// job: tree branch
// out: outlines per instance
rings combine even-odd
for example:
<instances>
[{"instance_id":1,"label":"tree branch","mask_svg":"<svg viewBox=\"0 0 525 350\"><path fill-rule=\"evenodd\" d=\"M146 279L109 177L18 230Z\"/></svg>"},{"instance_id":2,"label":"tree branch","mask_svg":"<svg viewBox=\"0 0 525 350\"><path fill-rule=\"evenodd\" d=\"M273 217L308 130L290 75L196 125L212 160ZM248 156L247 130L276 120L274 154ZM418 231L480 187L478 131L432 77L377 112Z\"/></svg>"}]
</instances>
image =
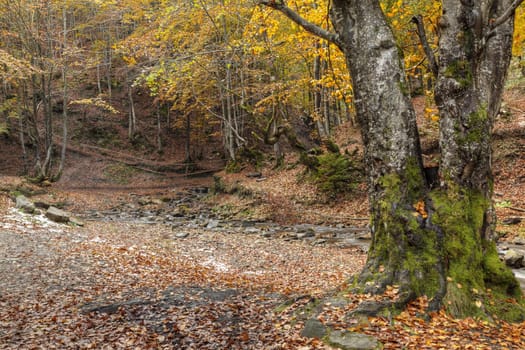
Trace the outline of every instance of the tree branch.
<instances>
[{"instance_id":1,"label":"tree branch","mask_svg":"<svg viewBox=\"0 0 525 350\"><path fill-rule=\"evenodd\" d=\"M524 0L515 0L503 14L499 17L494 20L491 24L492 32L495 28L504 23L513 15L515 11L521 4Z\"/></svg>"},{"instance_id":2,"label":"tree branch","mask_svg":"<svg viewBox=\"0 0 525 350\"><path fill-rule=\"evenodd\" d=\"M439 76L438 75L438 65L434 54L428 42L426 35L425 29L423 23L423 19L421 15L416 16L412 17L411 22L415 23L417 28L417 33L424 50L427 59L429 63L430 69L435 77Z\"/></svg>"},{"instance_id":3,"label":"tree branch","mask_svg":"<svg viewBox=\"0 0 525 350\"><path fill-rule=\"evenodd\" d=\"M496 34L497 27L505 23L510 17L514 15L517 8L525 0L514 0L514 2L506 9L502 15L497 18L490 21L489 26L489 31L484 35L482 43L482 47L485 47L486 44L491 37Z\"/></svg>"},{"instance_id":4,"label":"tree branch","mask_svg":"<svg viewBox=\"0 0 525 350\"><path fill-rule=\"evenodd\" d=\"M296 12L287 6L283 0L260 0L259 3L279 11L287 17L310 33L328 41L340 47L341 47L338 35L334 33L324 29L308 21L302 17Z\"/></svg>"}]
</instances>

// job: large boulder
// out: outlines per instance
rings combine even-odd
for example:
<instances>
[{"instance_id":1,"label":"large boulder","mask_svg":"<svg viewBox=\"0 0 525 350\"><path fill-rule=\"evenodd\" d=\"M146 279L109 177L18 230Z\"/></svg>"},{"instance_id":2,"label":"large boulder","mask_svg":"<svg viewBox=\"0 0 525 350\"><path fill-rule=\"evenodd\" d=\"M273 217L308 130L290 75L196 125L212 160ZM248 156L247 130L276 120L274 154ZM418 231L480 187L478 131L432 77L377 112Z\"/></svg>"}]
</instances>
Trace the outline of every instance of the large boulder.
<instances>
[{"instance_id":1,"label":"large boulder","mask_svg":"<svg viewBox=\"0 0 525 350\"><path fill-rule=\"evenodd\" d=\"M46 217L55 222L60 223L68 223L70 220L70 214L64 211L53 206L50 206L46 212Z\"/></svg>"},{"instance_id":2,"label":"large boulder","mask_svg":"<svg viewBox=\"0 0 525 350\"><path fill-rule=\"evenodd\" d=\"M35 206L33 202L23 195L20 195L16 197L16 208L17 208L23 211L23 212L31 214L35 212Z\"/></svg>"}]
</instances>

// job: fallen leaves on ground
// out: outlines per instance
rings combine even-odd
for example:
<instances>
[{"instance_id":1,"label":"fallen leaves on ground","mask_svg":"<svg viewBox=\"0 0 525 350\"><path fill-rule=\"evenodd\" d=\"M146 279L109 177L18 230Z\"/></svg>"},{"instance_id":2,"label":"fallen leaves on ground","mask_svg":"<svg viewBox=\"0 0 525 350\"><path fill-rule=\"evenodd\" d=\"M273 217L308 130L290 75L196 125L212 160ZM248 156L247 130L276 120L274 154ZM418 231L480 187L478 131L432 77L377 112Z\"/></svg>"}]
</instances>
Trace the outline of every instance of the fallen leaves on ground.
<instances>
[{"instance_id":1,"label":"fallen leaves on ground","mask_svg":"<svg viewBox=\"0 0 525 350\"><path fill-rule=\"evenodd\" d=\"M3 197L0 207L3 219L0 224L0 276L2 283L0 294L0 349L302 349L332 349L321 341L300 337L306 318L300 310L313 299L339 287L363 266L365 257L359 249L337 247L333 245L313 246L303 241L285 241L247 233L214 231L201 228L187 228L187 238L177 238L177 231L162 225L140 225L124 223L89 222L85 228L64 226L17 212ZM378 299L367 296L346 294L346 306L326 302L318 319L335 329L344 329L374 335L389 349L525 349L525 323L514 325L500 322L493 324L474 319L456 320L443 313L435 313L427 321L422 314L427 301L419 300L398 316L391 318L370 318L365 323L346 317L363 300ZM383 298L396 298L397 289L391 287Z\"/></svg>"},{"instance_id":2,"label":"fallen leaves on ground","mask_svg":"<svg viewBox=\"0 0 525 350\"><path fill-rule=\"evenodd\" d=\"M303 242L285 242L253 235L190 229L188 238L178 239L170 228L162 225L135 225L123 223L89 222L86 228L72 228L22 214L13 209L3 208L3 219L0 226L0 276L2 283L0 294L0 349L51 348L194 349L295 349L302 345L314 349L330 348L317 341L300 337L300 324L292 325L287 315L275 311L278 306L294 296L307 294L318 295L341 284L362 266L365 256L358 250L311 246Z\"/></svg>"},{"instance_id":3,"label":"fallen leaves on ground","mask_svg":"<svg viewBox=\"0 0 525 350\"><path fill-rule=\"evenodd\" d=\"M499 321L491 323L484 320L478 320L470 318L462 319L454 319L442 311L427 314L425 310L428 306L427 298L421 298L413 302L399 315L391 317L376 317L363 320L348 318L348 312L354 309L360 302L393 298L392 289L386 295L379 297L375 296L347 295L348 305L342 308L327 307L323 308L323 312L320 316L325 324L329 324L336 329L343 329L374 336L384 345L385 349L412 349L416 350L425 349L494 349L513 349L517 350L525 349L525 322L518 324L511 324Z\"/></svg>"}]
</instances>

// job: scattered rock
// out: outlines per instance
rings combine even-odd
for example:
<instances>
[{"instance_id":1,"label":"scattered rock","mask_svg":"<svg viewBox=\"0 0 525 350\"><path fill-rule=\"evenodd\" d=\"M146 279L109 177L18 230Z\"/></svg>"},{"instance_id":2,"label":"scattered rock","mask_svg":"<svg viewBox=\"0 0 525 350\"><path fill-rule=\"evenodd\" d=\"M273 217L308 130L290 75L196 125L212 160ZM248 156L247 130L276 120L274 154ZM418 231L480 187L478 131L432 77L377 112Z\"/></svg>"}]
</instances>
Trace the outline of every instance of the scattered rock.
<instances>
[{"instance_id":1,"label":"scattered rock","mask_svg":"<svg viewBox=\"0 0 525 350\"><path fill-rule=\"evenodd\" d=\"M181 239L187 238L189 235L189 233L187 232L180 232L176 234L175 233L175 237Z\"/></svg>"},{"instance_id":2,"label":"scattered rock","mask_svg":"<svg viewBox=\"0 0 525 350\"><path fill-rule=\"evenodd\" d=\"M193 189L194 192L198 194L207 194L209 192L209 188L207 187L197 187Z\"/></svg>"},{"instance_id":3,"label":"scattered rock","mask_svg":"<svg viewBox=\"0 0 525 350\"><path fill-rule=\"evenodd\" d=\"M329 298L325 303L325 305L327 305L338 308L342 308L346 307L349 303L349 300L343 297L331 297L333 298Z\"/></svg>"},{"instance_id":4,"label":"scattered rock","mask_svg":"<svg viewBox=\"0 0 525 350\"><path fill-rule=\"evenodd\" d=\"M330 344L344 350L372 350L381 349L382 347L381 343L374 337L363 334L356 333L345 331L333 331L329 336L328 340Z\"/></svg>"},{"instance_id":5,"label":"scattered rock","mask_svg":"<svg viewBox=\"0 0 525 350\"><path fill-rule=\"evenodd\" d=\"M35 207L38 208L46 210L51 206L49 203L44 202L40 201L35 201L37 202L34 202Z\"/></svg>"},{"instance_id":6,"label":"scattered rock","mask_svg":"<svg viewBox=\"0 0 525 350\"><path fill-rule=\"evenodd\" d=\"M321 239L326 239L335 238L337 235L337 233L333 231L324 229L322 230L320 230L315 233L315 237Z\"/></svg>"},{"instance_id":7,"label":"scattered rock","mask_svg":"<svg viewBox=\"0 0 525 350\"><path fill-rule=\"evenodd\" d=\"M301 232L297 233L297 238L299 239L303 239L313 237L315 236L315 234L312 229L312 231Z\"/></svg>"},{"instance_id":8,"label":"scattered rock","mask_svg":"<svg viewBox=\"0 0 525 350\"><path fill-rule=\"evenodd\" d=\"M162 201L164 200L159 198L155 198L151 200L150 203L158 206L164 205L165 201Z\"/></svg>"},{"instance_id":9,"label":"scattered rock","mask_svg":"<svg viewBox=\"0 0 525 350\"><path fill-rule=\"evenodd\" d=\"M521 237L515 237L512 242L513 244L518 245L525 245L525 238Z\"/></svg>"},{"instance_id":10,"label":"scattered rock","mask_svg":"<svg viewBox=\"0 0 525 350\"><path fill-rule=\"evenodd\" d=\"M220 222L218 221L220 220L210 220L206 226L206 229L214 229L218 227Z\"/></svg>"},{"instance_id":11,"label":"scattered rock","mask_svg":"<svg viewBox=\"0 0 525 350\"><path fill-rule=\"evenodd\" d=\"M244 232L247 234L256 234L260 233L260 229L253 227L248 227L244 229Z\"/></svg>"},{"instance_id":12,"label":"scattered rock","mask_svg":"<svg viewBox=\"0 0 525 350\"><path fill-rule=\"evenodd\" d=\"M262 173L260 172L250 172L252 173L248 173L247 172L246 177L251 178L260 178L262 177Z\"/></svg>"},{"instance_id":13,"label":"scattered rock","mask_svg":"<svg viewBox=\"0 0 525 350\"><path fill-rule=\"evenodd\" d=\"M502 222L503 225L514 225L518 224L523 220L519 217L510 217L503 219Z\"/></svg>"},{"instance_id":14,"label":"scattered rock","mask_svg":"<svg viewBox=\"0 0 525 350\"><path fill-rule=\"evenodd\" d=\"M325 325L321 323L318 319L314 318L313 318L306 321L305 324L304 328L301 333L301 336L309 338L313 338L320 339L324 337L327 333L327 329Z\"/></svg>"},{"instance_id":15,"label":"scattered rock","mask_svg":"<svg viewBox=\"0 0 525 350\"><path fill-rule=\"evenodd\" d=\"M244 220L239 223L240 227L253 227L255 226L255 222L251 221ZM233 224L233 221L232 222Z\"/></svg>"},{"instance_id":16,"label":"scattered rock","mask_svg":"<svg viewBox=\"0 0 525 350\"><path fill-rule=\"evenodd\" d=\"M148 198L141 198L137 201L139 205L143 206L147 205L151 203L151 200Z\"/></svg>"},{"instance_id":17,"label":"scattered rock","mask_svg":"<svg viewBox=\"0 0 525 350\"><path fill-rule=\"evenodd\" d=\"M41 182L41 186L44 187L48 187L52 186L52 184L49 180L45 180Z\"/></svg>"},{"instance_id":18,"label":"scattered rock","mask_svg":"<svg viewBox=\"0 0 525 350\"><path fill-rule=\"evenodd\" d=\"M16 197L16 208L20 209L24 212L30 214L34 213L36 208L32 201L31 201L26 197L24 195L20 195Z\"/></svg>"},{"instance_id":19,"label":"scattered rock","mask_svg":"<svg viewBox=\"0 0 525 350\"><path fill-rule=\"evenodd\" d=\"M274 232L272 231L265 231L262 233L262 237L269 238L271 238L274 234Z\"/></svg>"},{"instance_id":20,"label":"scattered rock","mask_svg":"<svg viewBox=\"0 0 525 350\"><path fill-rule=\"evenodd\" d=\"M69 220L70 223L77 226L82 227L85 225L83 221L82 221L78 218L74 217L70 217Z\"/></svg>"},{"instance_id":21,"label":"scattered rock","mask_svg":"<svg viewBox=\"0 0 525 350\"><path fill-rule=\"evenodd\" d=\"M371 232L363 232L365 233L357 234L356 233L356 238L360 240L371 240L372 237Z\"/></svg>"},{"instance_id":22,"label":"scattered rock","mask_svg":"<svg viewBox=\"0 0 525 350\"><path fill-rule=\"evenodd\" d=\"M66 223L70 221L70 215L64 211L53 206L50 206L46 212L46 217L55 222L60 223Z\"/></svg>"},{"instance_id":23,"label":"scattered rock","mask_svg":"<svg viewBox=\"0 0 525 350\"><path fill-rule=\"evenodd\" d=\"M524 254L517 251L513 249L509 249L505 254L503 258L507 266L515 268L520 268L524 266L523 261L524 263Z\"/></svg>"},{"instance_id":24,"label":"scattered rock","mask_svg":"<svg viewBox=\"0 0 525 350\"><path fill-rule=\"evenodd\" d=\"M295 232L284 232L283 235L284 240L288 241L293 240L299 239L298 238L298 234Z\"/></svg>"}]
</instances>

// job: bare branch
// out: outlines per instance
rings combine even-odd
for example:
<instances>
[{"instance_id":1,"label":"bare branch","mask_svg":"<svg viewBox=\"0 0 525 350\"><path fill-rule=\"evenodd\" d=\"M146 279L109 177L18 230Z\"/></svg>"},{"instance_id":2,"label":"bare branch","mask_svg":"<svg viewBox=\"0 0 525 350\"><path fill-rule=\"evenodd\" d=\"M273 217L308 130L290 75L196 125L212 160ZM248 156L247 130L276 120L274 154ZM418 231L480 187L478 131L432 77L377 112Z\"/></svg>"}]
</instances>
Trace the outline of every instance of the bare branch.
<instances>
[{"instance_id":1,"label":"bare branch","mask_svg":"<svg viewBox=\"0 0 525 350\"><path fill-rule=\"evenodd\" d=\"M510 17L514 15L515 10L519 7L524 0L515 0L503 14L499 17L494 20L491 24L492 31L497 27L502 24L506 22Z\"/></svg>"},{"instance_id":2,"label":"bare branch","mask_svg":"<svg viewBox=\"0 0 525 350\"><path fill-rule=\"evenodd\" d=\"M412 17L411 22L415 23L417 28L417 33L424 50L426 57L428 60L430 68L434 76L437 77L438 73L438 65L434 54L428 42L426 35L425 29L423 23L423 19L421 15L416 16Z\"/></svg>"},{"instance_id":3,"label":"bare branch","mask_svg":"<svg viewBox=\"0 0 525 350\"><path fill-rule=\"evenodd\" d=\"M340 47L341 47L339 36L335 33L326 30L308 21L302 17L296 12L290 8L281 0L260 0L259 3L260 4L270 7L279 11L307 31Z\"/></svg>"}]
</instances>

